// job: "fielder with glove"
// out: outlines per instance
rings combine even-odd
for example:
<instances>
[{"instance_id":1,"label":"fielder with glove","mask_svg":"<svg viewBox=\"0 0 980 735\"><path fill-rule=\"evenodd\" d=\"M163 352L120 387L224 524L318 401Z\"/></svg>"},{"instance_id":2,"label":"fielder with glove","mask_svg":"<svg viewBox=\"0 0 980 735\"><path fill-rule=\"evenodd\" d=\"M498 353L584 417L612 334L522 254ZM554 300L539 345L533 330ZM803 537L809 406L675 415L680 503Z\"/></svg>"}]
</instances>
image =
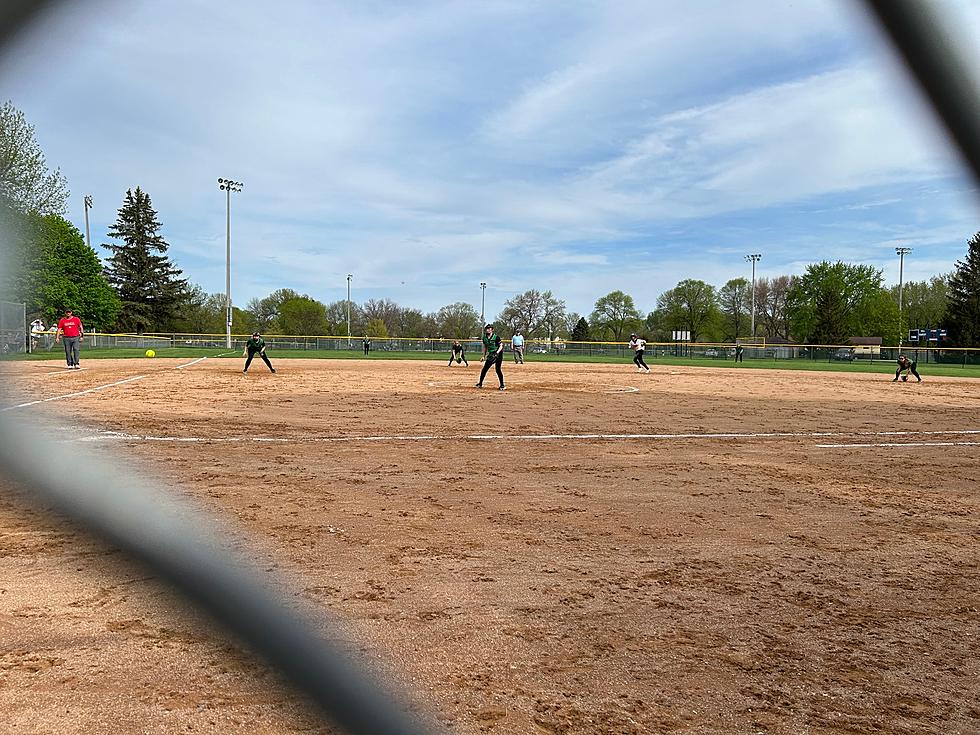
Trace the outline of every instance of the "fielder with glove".
<instances>
[{"instance_id":1,"label":"fielder with glove","mask_svg":"<svg viewBox=\"0 0 980 735\"><path fill-rule=\"evenodd\" d=\"M246 357L243 373L247 373L250 364L254 356L258 354L268 367L272 373L277 373L273 367L265 352L266 343L259 332L253 332L252 336L246 341L242 356Z\"/></svg>"}]
</instances>

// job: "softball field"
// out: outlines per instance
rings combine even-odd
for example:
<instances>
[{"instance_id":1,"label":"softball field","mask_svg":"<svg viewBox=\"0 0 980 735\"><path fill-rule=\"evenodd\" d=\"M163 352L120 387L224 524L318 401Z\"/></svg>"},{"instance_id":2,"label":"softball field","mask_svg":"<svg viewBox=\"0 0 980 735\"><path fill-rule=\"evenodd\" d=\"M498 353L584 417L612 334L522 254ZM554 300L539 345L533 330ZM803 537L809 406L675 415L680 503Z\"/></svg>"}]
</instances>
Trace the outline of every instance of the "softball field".
<instances>
[{"instance_id":1,"label":"softball field","mask_svg":"<svg viewBox=\"0 0 980 735\"><path fill-rule=\"evenodd\" d=\"M713 368L662 368L640 375L626 364L504 363L507 391L498 392L492 371L483 390L474 389L480 363L449 368L443 362L274 360L275 376L258 360L244 376L239 359L88 360L69 372L56 362L0 363L1 410L42 418L55 427L49 455L69 473L75 453L111 455L184 491L217 518L231 518L267 569L290 575L289 599L340 618L322 632L367 660L456 734L813 733L963 734L980 732L980 380L929 376L920 384L869 374ZM68 529L5 493L0 496L0 733L330 733L273 673L116 550Z\"/></svg>"}]
</instances>

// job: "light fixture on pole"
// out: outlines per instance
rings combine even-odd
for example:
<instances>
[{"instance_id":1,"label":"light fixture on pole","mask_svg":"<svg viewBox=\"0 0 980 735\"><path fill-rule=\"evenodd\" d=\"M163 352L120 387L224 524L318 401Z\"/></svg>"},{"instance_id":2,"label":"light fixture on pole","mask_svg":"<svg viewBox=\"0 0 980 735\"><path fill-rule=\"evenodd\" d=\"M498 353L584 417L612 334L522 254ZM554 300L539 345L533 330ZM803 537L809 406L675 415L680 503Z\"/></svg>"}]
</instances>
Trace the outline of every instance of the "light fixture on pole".
<instances>
[{"instance_id":1,"label":"light fixture on pole","mask_svg":"<svg viewBox=\"0 0 980 735\"><path fill-rule=\"evenodd\" d=\"M486 324L485 315L485 294L487 283L485 282L480 282L481 292L481 327Z\"/></svg>"},{"instance_id":2,"label":"light fixture on pole","mask_svg":"<svg viewBox=\"0 0 980 735\"><path fill-rule=\"evenodd\" d=\"M750 254L745 256L745 260L752 262L752 287L751 310L751 335L754 339L756 335L755 321L756 307L756 263L762 258L762 254Z\"/></svg>"},{"instance_id":3,"label":"light fixture on pole","mask_svg":"<svg viewBox=\"0 0 980 735\"><path fill-rule=\"evenodd\" d=\"M232 338L231 334L233 314L230 285L230 195L233 191L237 193L242 191L244 183L218 177L219 189L226 191L226 310L226 348L232 348Z\"/></svg>"},{"instance_id":4,"label":"light fixture on pole","mask_svg":"<svg viewBox=\"0 0 980 735\"><path fill-rule=\"evenodd\" d=\"M351 286L352 274L347 274L347 323L348 345L348 349L351 349L352 342L351 341Z\"/></svg>"},{"instance_id":5,"label":"light fixture on pole","mask_svg":"<svg viewBox=\"0 0 980 735\"><path fill-rule=\"evenodd\" d=\"M900 258L899 298L898 304L899 308L899 330L898 345L901 351L904 333L903 321L902 317L903 313L903 281L904 257L912 252L912 248L908 247L896 247L896 253Z\"/></svg>"},{"instance_id":6,"label":"light fixture on pole","mask_svg":"<svg viewBox=\"0 0 980 735\"><path fill-rule=\"evenodd\" d=\"M91 244L89 222L89 209L91 209L93 205L93 200L91 195L84 195L84 202L85 225L86 231L86 243L89 248L91 248Z\"/></svg>"}]
</instances>

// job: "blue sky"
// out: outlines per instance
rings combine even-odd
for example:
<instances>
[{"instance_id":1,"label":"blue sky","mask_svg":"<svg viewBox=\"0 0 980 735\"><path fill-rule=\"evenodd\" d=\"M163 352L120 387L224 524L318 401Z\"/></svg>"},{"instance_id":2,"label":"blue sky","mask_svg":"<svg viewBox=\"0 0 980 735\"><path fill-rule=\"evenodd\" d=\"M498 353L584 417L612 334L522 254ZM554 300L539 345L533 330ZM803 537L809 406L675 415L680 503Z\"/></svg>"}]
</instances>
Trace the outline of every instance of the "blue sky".
<instances>
[{"instance_id":1,"label":"blue sky","mask_svg":"<svg viewBox=\"0 0 980 735\"><path fill-rule=\"evenodd\" d=\"M224 292L226 201L215 180L226 176L246 182L232 202L233 298L238 305L286 286L328 302L346 297L346 273L353 273L353 299L387 298L428 311L462 299L480 307L480 281L488 282L486 313L494 316L507 298L528 288L551 289L570 309L587 315L597 297L617 288L630 293L643 313L654 309L658 295L686 277L718 284L752 271L742 256L762 252L759 276L799 273L811 261L841 259L883 267L887 282L898 282L897 244L915 248L906 261L907 281L950 270L979 226L978 194L873 27L852 4L837 2L656 2L284 2L165 2L76 2L23 37L0 69L6 96L30 118L51 166L62 168L72 191L68 218L83 228L82 196L93 195L92 243L101 243L127 188L140 185L154 200L175 260L189 278L211 292ZM980 4L948 0L964 38L980 39Z\"/></svg>"}]
</instances>

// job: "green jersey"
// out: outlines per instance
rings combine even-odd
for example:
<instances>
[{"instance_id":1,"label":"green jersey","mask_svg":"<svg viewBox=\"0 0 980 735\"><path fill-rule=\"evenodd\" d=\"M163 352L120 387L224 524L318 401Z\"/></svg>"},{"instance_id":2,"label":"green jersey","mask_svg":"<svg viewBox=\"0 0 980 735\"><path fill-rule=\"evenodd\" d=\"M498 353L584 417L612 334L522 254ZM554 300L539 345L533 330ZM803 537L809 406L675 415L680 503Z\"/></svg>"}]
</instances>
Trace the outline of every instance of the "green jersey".
<instances>
[{"instance_id":1,"label":"green jersey","mask_svg":"<svg viewBox=\"0 0 980 735\"><path fill-rule=\"evenodd\" d=\"M488 356L492 356L499 350L501 342L500 336L494 332L489 338L484 334L482 341Z\"/></svg>"},{"instance_id":2,"label":"green jersey","mask_svg":"<svg viewBox=\"0 0 980 735\"><path fill-rule=\"evenodd\" d=\"M258 338L250 337L245 344L246 350L251 353L261 352L265 347L265 343L264 339L260 337Z\"/></svg>"}]
</instances>

